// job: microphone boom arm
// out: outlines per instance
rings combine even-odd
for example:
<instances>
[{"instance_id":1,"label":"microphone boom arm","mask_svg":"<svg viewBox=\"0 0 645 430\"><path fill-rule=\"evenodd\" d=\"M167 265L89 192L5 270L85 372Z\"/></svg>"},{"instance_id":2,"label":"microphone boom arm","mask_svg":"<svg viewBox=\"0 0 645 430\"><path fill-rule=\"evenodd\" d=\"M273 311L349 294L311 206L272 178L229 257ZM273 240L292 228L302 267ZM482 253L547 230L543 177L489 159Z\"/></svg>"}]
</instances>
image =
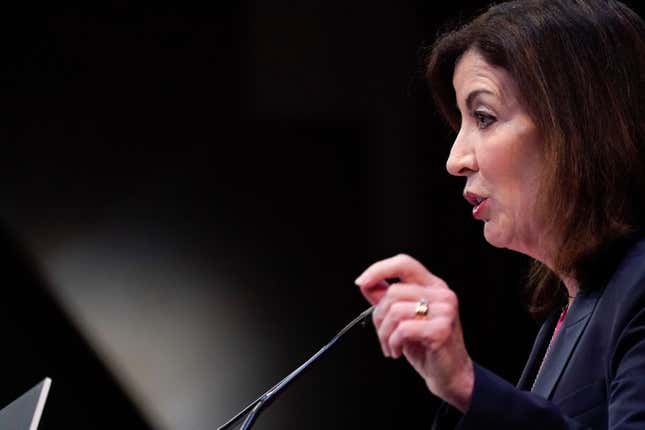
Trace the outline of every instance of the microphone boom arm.
<instances>
[{"instance_id":1,"label":"microphone boom arm","mask_svg":"<svg viewBox=\"0 0 645 430\"><path fill-rule=\"evenodd\" d=\"M310 358L279 382L255 400L224 424L216 430L223 430L228 429L246 415L248 416L239 430L248 430L264 407L269 405L285 387L289 385L294 380L308 367L322 356L326 352L348 331L356 325L366 320L373 313L374 307L373 306L364 311L341 330L324 346Z\"/></svg>"}]
</instances>

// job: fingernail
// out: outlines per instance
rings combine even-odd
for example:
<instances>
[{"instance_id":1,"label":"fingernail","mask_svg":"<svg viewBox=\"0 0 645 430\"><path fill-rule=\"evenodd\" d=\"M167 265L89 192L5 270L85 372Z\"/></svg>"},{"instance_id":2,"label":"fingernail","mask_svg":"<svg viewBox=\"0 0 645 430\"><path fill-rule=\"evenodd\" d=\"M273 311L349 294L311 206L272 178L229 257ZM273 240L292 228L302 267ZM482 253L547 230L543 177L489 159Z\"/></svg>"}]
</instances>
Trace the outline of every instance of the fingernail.
<instances>
[{"instance_id":1,"label":"fingernail","mask_svg":"<svg viewBox=\"0 0 645 430\"><path fill-rule=\"evenodd\" d=\"M363 283L364 279L364 275L360 275L359 277L355 279L354 283L358 286L359 286Z\"/></svg>"}]
</instances>

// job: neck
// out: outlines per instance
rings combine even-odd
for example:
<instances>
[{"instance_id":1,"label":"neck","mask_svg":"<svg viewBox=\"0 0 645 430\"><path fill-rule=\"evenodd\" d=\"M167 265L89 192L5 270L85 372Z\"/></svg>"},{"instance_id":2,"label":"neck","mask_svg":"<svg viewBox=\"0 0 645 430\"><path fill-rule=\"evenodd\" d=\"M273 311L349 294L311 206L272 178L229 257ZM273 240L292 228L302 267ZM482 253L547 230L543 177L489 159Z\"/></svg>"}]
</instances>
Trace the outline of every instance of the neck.
<instances>
[{"instance_id":1,"label":"neck","mask_svg":"<svg viewBox=\"0 0 645 430\"><path fill-rule=\"evenodd\" d=\"M579 290L577 281L574 278L570 277L563 277L561 279L564 284L568 294L568 303L570 307L572 303L578 293Z\"/></svg>"},{"instance_id":2,"label":"neck","mask_svg":"<svg viewBox=\"0 0 645 430\"><path fill-rule=\"evenodd\" d=\"M547 240L543 237L534 244L536 246L528 247L527 248L534 252L523 252L526 254L536 259L544 264L556 273L558 273L554 268L553 260L554 252L551 251L556 247L549 241ZM572 276L566 276L558 274L558 276L566 288L568 297L568 305L570 306L573 302L579 291L578 281Z\"/></svg>"}]
</instances>

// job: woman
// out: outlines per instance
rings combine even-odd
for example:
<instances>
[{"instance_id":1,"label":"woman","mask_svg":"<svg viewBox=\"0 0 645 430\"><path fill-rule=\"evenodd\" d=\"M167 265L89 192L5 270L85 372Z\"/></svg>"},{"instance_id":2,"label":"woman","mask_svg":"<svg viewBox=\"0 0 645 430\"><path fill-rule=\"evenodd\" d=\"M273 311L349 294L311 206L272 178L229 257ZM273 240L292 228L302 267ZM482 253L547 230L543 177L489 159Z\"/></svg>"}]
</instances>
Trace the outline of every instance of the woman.
<instances>
[{"instance_id":1,"label":"woman","mask_svg":"<svg viewBox=\"0 0 645 430\"><path fill-rule=\"evenodd\" d=\"M373 264L355 280L366 298L376 306L373 317L384 356L405 358L425 380L430 391L446 402L435 421L435 427L516 429L645 428L645 241L640 240L645 221L645 23L620 2L595 0L529 0L498 4L464 27L441 37L432 48L427 73L437 105L449 124L458 132L447 162L448 173L465 178L464 196L473 206L473 217L484 222L484 236L491 245L515 250L533 258L531 310L537 315L547 315L517 388L473 362L464 345L456 297L445 282L411 257L400 255ZM400 282L389 286L385 279L399 278Z\"/></svg>"}]
</instances>

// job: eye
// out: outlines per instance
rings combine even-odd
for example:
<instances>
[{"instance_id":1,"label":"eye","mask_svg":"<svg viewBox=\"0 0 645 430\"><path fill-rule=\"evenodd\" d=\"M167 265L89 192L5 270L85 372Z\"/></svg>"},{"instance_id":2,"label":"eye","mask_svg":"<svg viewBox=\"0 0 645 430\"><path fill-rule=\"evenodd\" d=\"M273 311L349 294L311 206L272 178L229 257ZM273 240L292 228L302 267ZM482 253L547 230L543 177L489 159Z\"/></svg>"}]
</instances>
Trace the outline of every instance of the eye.
<instances>
[{"instance_id":1,"label":"eye","mask_svg":"<svg viewBox=\"0 0 645 430\"><path fill-rule=\"evenodd\" d=\"M473 112L473 116L477 124L478 128L485 129L493 123L496 119L494 116L484 111L479 110Z\"/></svg>"}]
</instances>

